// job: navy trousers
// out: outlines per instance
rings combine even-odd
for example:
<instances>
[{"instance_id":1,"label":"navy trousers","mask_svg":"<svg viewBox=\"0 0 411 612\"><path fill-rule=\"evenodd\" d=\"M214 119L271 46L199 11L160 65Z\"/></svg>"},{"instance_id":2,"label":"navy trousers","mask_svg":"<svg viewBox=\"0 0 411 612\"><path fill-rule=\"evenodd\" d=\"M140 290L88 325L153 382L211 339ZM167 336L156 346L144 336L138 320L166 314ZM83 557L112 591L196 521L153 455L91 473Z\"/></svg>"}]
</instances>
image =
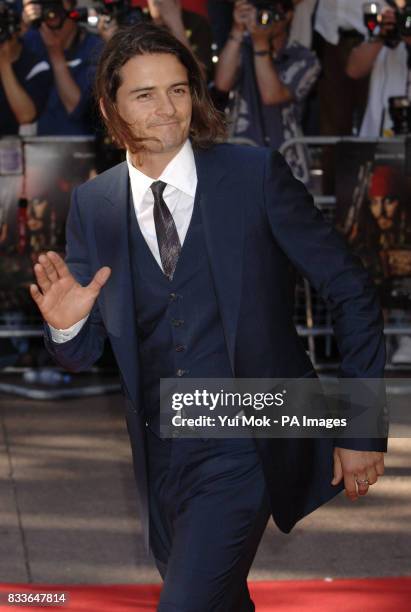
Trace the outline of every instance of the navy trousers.
<instances>
[{"instance_id":1,"label":"navy trousers","mask_svg":"<svg viewBox=\"0 0 411 612\"><path fill-rule=\"evenodd\" d=\"M251 612L255 610L247 586L247 576L270 515L268 496L260 462L253 439L160 439L147 428L150 507L150 542L156 564L164 581L158 612Z\"/></svg>"}]
</instances>

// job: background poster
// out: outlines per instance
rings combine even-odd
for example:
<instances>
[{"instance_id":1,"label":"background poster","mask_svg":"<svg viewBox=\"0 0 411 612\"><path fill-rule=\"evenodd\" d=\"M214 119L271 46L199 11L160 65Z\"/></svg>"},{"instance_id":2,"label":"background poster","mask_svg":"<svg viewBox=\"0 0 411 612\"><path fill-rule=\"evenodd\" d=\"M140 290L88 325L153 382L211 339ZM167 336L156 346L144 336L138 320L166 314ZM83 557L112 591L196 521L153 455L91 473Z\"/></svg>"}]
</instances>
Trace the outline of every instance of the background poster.
<instances>
[{"instance_id":1,"label":"background poster","mask_svg":"<svg viewBox=\"0 0 411 612\"><path fill-rule=\"evenodd\" d=\"M14 166L7 175L0 168L0 242L0 316L15 311L24 312L26 323L40 318L28 292L28 286L33 280L32 267L41 252L51 249L63 254L65 242L65 222L69 207L72 189L95 174L95 163L94 142L89 139L38 138L24 142L22 146L22 163L18 174Z\"/></svg>"},{"instance_id":2,"label":"background poster","mask_svg":"<svg viewBox=\"0 0 411 612\"><path fill-rule=\"evenodd\" d=\"M400 141L387 142L363 143L343 142L338 144L336 152L337 160L336 192L337 204L335 221L337 229L344 235L353 251L359 256L379 287L383 306L394 308L411 308L411 177L406 174L405 143Z\"/></svg>"}]
</instances>

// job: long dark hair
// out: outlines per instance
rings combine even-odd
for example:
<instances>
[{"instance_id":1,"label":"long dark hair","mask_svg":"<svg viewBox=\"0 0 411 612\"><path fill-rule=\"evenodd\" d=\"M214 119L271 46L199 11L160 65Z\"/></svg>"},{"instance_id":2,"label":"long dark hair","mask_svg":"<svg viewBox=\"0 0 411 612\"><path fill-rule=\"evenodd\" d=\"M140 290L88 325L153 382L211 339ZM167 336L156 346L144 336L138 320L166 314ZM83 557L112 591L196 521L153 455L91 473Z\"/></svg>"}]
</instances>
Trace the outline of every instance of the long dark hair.
<instances>
[{"instance_id":1,"label":"long dark hair","mask_svg":"<svg viewBox=\"0 0 411 612\"><path fill-rule=\"evenodd\" d=\"M116 96L121 83L120 71L127 61L138 55L155 54L173 54L187 70L192 101L192 115L190 129L190 137L194 147L206 148L226 138L226 126L224 115L216 110L212 102L199 64L192 53L166 29L147 22L141 22L134 25L120 28L107 43L101 55L97 69L95 88L96 100L102 103L104 110L103 120L109 133L117 145L128 149L133 153L144 150L144 146L133 133L130 125L119 114L116 103Z\"/></svg>"}]
</instances>

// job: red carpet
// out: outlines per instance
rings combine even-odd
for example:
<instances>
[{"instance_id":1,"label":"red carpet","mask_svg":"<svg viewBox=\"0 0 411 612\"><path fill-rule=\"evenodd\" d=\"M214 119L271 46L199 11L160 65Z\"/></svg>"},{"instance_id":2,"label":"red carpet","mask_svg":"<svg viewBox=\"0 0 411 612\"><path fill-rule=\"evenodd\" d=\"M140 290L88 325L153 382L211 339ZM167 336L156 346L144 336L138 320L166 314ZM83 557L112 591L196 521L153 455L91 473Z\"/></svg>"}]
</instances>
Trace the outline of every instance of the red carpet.
<instances>
[{"instance_id":1,"label":"red carpet","mask_svg":"<svg viewBox=\"0 0 411 612\"><path fill-rule=\"evenodd\" d=\"M402 578L366 579L353 579L335 580L330 582L321 580L279 581L262 581L248 583L258 612L411 612L411 576ZM42 612L56 610L63 612L155 612L161 585L126 585L104 586L35 585L1 584L0 589L0 612L11 612L15 610L37 611ZM32 593L63 592L68 594L68 602L61 606L6 605L5 599L8 592Z\"/></svg>"}]
</instances>

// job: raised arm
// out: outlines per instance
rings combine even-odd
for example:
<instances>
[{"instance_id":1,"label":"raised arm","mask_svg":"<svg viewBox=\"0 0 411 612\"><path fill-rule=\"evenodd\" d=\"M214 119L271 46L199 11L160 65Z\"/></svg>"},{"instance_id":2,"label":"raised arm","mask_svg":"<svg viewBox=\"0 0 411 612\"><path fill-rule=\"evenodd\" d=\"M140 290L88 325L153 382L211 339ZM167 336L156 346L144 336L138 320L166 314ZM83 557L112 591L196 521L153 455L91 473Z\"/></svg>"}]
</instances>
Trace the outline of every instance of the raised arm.
<instances>
[{"instance_id":1,"label":"raised arm","mask_svg":"<svg viewBox=\"0 0 411 612\"><path fill-rule=\"evenodd\" d=\"M46 346L60 364L67 369L75 371L87 369L101 356L106 334L96 302L101 289L107 281L111 272L109 267L103 267L93 275L90 270L87 249L84 238L76 197L76 192L74 191L66 227L67 247L66 263L55 251L40 255L38 263L33 267L37 283L31 285L30 292L46 323ZM57 344L53 341L48 325L58 329L67 329L85 318L87 319L80 331L69 341Z\"/></svg>"},{"instance_id":2,"label":"raised arm","mask_svg":"<svg viewBox=\"0 0 411 612\"><path fill-rule=\"evenodd\" d=\"M359 45L354 47L349 54L346 66L346 73L350 78L359 79L368 76L371 72L377 57L384 45L384 36L388 35L391 30L395 27L396 21L395 13L392 9L388 8L382 12L381 37L364 42Z\"/></svg>"},{"instance_id":3,"label":"raised arm","mask_svg":"<svg viewBox=\"0 0 411 612\"><path fill-rule=\"evenodd\" d=\"M0 44L0 78L6 97L11 109L16 117L16 121L20 124L31 123L36 117L36 107L31 97L18 80L13 68L13 54L15 46L15 42L11 40L7 40Z\"/></svg>"},{"instance_id":4,"label":"raised arm","mask_svg":"<svg viewBox=\"0 0 411 612\"><path fill-rule=\"evenodd\" d=\"M228 38L221 52L216 68L214 82L217 89L228 93L234 86L241 61L241 46L249 14L253 7L245 0L237 0L233 12L233 24Z\"/></svg>"}]
</instances>

